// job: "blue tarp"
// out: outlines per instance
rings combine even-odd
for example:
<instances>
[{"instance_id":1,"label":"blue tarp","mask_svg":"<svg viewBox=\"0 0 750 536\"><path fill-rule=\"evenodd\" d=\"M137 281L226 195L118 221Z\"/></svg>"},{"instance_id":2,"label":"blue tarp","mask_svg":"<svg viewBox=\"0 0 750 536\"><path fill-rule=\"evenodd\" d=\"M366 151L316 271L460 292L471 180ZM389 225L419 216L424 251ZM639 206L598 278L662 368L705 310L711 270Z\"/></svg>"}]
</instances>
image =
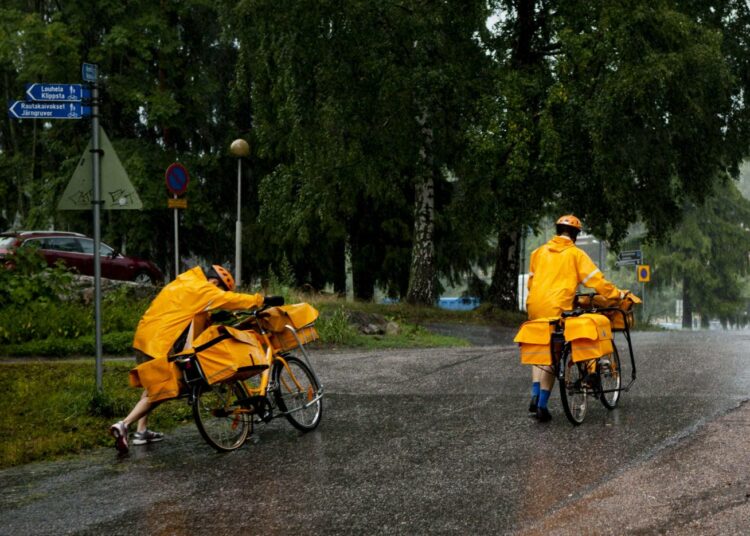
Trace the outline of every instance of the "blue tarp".
<instances>
[{"instance_id":1,"label":"blue tarp","mask_svg":"<svg viewBox=\"0 0 750 536\"><path fill-rule=\"evenodd\" d=\"M469 311L477 308L481 304L479 297L441 297L438 301L438 307L449 310L454 310Z\"/></svg>"}]
</instances>

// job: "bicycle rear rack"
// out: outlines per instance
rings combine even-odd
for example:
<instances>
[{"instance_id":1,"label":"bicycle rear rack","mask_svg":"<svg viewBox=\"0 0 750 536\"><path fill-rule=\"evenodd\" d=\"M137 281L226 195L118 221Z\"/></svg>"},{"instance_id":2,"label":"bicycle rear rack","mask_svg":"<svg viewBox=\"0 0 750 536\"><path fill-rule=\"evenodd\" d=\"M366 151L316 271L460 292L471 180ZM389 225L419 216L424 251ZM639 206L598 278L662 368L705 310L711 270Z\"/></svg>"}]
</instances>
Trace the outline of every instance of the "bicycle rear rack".
<instances>
[{"instance_id":1,"label":"bicycle rear rack","mask_svg":"<svg viewBox=\"0 0 750 536\"><path fill-rule=\"evenodd\" d=\"M309 354L305 346L300 339L297 330L292 326L286 323L285 328L291 332L297 343L303 355L304 360L306 364L311 372L315 380L318 385L318 391L322 397L323 385L317 375L314 368L311 363L310 359Z\"/></svg>"}]
</instances>

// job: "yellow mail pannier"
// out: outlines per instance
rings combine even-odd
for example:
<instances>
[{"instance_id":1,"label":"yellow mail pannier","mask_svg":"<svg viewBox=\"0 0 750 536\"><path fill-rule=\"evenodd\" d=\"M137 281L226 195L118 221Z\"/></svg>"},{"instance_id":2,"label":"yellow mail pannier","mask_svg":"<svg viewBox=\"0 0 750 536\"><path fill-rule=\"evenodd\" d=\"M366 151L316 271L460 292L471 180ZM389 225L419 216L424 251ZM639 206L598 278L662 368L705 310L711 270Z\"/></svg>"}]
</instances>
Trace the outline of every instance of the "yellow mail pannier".
<instances>
[{"instance_id":1,"label":"yellow mail pannier","mask_svg":"<svg viewBox=\"0 0 750 536\"><path fill-rule=\"evenodd\" d=\"M194 380L204 380L210 384L226 381L245 379L261 372L268 367L266 356L258 339L252 332L246 332L226 326L210 326L193 341L193 349L183 354L196 359L200 367L197 371L192 369L189 375ZM130 386L146 388L149 397L152 402L178 397L184 387L182 371L177 363L165 357L154 359L139 365L129 372Z\"/></svg>"},{"instance_id":2,"label":"yellow mail pannier","mask_svg":"<svg viewBox=\"0 0 750 536\"><path fill-rule=\"evenodd\" d=\"M266 355L258 338L253 332L240 330L227 326L209 326L193 343L193 348L202 372L203 378L208 384L243 379L259 373L268 367Z\"/></svg>"},{"instance_id":3,"label":"yellow mail pannier","mask_svg":"<svg viewBox=\"0 0 750 536\"><path fill-rule=\"evenodd\" d=\"M313 324L317 320L319 313L315 308L306 303L294 304L269 308L260 315L259 321L264 329L270 332L269 338L274 347L283 351L290 350L299 346L298 339L303 345L319 339L319 335ZM292 326L297 333L297 339L286 326Z\"/></svg>"},{"instance_id":4,"label":"yellow mail pannier","mask_svg":"<svg viewBox=\"0 0 750 536\"><path fill-rule=\"evenodd\" d=\"M551 335L559 318L557 317L549 317L530 320L522 324L513 341L520 345L521 359L521 364L538 365L552 365L551 344Z\"/></svg>"},{"instance_id":5,"label":"yellow mail pannier","mask_svg":"<svg viewBox=\"0 0 750 536\"><path fill-rule=\"evenodd\" d=\"M180 382L182 374L176 363L170 362L165 357L150 360L139 365L129 371L129 382L132 387L145 387L151 402L161 401L177 397L180 393Z\"/></svg>"},{"instance_id":6,"label":"yellow mail pannier","mask_svg":"<svg viewBox=\"0 0 750 536\"><path fill-rule=\"evenodd\" d=\"M565 322L564 332L565 340L570 342L572 350L572 360L576 362L595 359L613 352L612 337L612 328L608 317L598 314L583 314L579 316L567 318Z\"/></svg>"}]
</instances>

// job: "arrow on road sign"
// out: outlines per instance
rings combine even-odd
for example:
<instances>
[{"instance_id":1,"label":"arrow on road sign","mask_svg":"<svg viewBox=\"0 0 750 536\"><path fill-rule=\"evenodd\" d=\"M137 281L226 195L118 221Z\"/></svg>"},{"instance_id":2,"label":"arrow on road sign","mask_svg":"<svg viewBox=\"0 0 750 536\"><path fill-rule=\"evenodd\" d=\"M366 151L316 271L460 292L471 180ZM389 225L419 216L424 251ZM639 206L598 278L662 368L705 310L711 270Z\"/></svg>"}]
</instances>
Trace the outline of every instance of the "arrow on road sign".
<instances>
[{"instance_id":1,"label":"arrow on road sign","mask_svg":"<svg viewBox=\"0 0 750 536\"><path fill-rule=\"evenodd\" d=\"M61 103L50 102L38 103L36 102L14 101L9 104L9 117L19 119L80 119L91 115L91 107L82 106L80 103L68 102L59 102Z\"/></svg>"},{"instance_id":2,"label":"arrow on road sign","mask_svg":"<svg viewBox=\"0 0 750 536\"><path fill-rule=\"evenodd\" d=\"M84 87L80 84L56 84L35 83L26 85L26 90L27 100L34 101L59 102L80 102L85 99L90 99L90 90Z\"/></svg>"}]
</instances>

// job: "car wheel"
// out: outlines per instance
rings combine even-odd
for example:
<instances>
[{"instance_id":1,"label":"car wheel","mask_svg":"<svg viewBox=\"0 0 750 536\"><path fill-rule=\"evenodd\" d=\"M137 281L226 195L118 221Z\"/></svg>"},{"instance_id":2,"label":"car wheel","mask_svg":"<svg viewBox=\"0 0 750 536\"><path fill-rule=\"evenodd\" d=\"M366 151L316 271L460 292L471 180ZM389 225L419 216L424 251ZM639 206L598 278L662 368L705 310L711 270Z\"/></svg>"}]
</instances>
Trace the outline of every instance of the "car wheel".
<instances>
[{"instance_id":1,"label":"car wheel","mask_svg":"<svg viewBox=\"0 0 750 536\"><path fill-rule=\"evenodd\" d=\"M136 283L141 284L153 284L153 281L150 275L146 272L141 271L137 273L133 281Z\"/></svg>"}]
</instances>

